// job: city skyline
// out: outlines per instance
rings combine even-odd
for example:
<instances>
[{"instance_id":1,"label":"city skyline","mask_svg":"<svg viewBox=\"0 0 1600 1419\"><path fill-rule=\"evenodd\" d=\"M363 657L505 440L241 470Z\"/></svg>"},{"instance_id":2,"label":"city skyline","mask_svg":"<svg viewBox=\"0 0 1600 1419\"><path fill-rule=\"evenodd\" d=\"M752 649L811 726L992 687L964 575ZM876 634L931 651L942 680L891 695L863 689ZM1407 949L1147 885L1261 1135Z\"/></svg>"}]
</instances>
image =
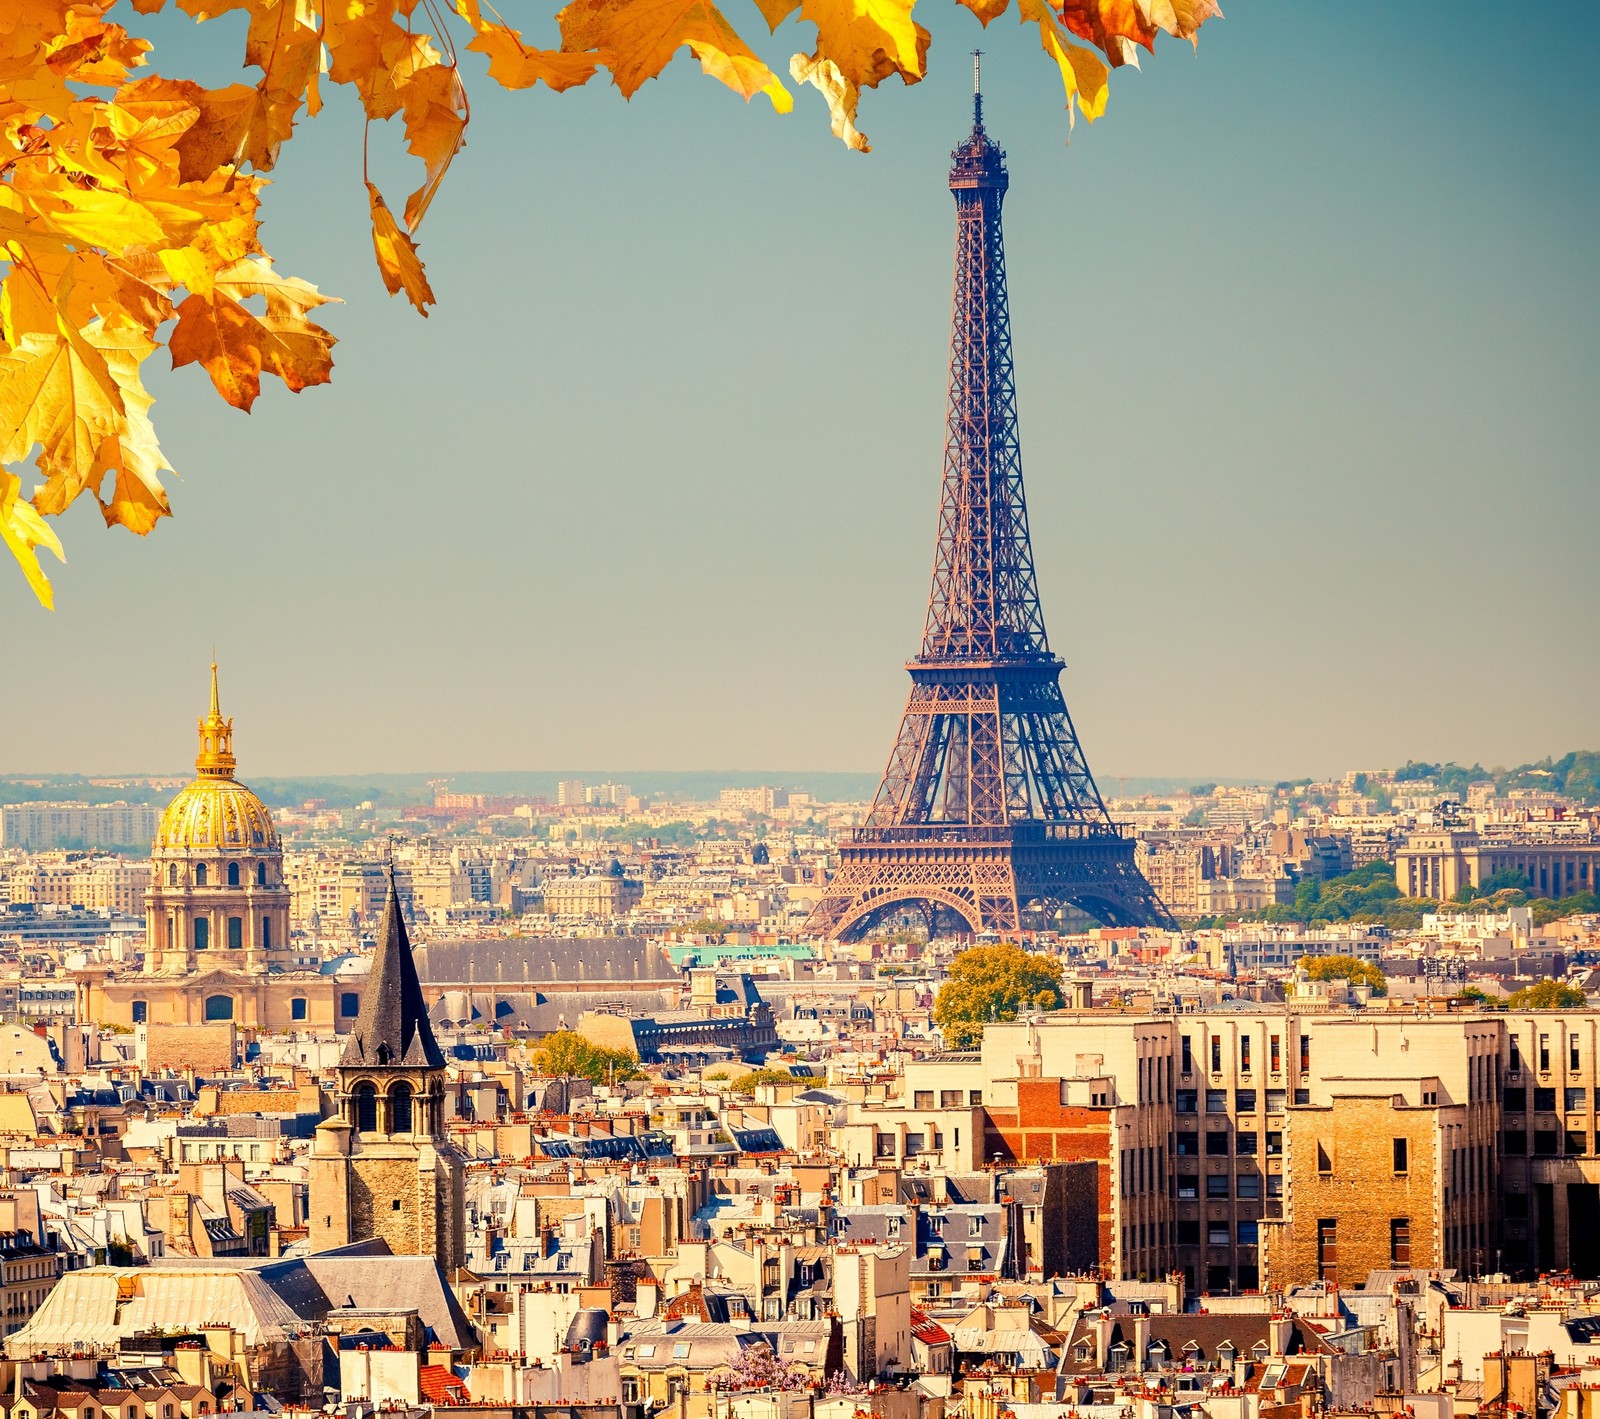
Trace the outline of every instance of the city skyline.
<instances>
[{"instance_id":1,"label":"city skyline","mask_svg":"<svg viewBox=\"0 0 1600 1419\"><path fill-rule=\"evenodd\" d=\"M610 93L567 95L538 110L581 141L528 146L525 98L475 92L473 140L423 239L441 305L425 325L377 293L342 177L323 172L358 130L346 113L312 125L274 184L268 235L286 266L342 297L335 386L291 399L274 389L246 422L181 372L154 388L180 483L176 519L148 543L78 528L53 618L25 607L7 620L8 659L30 670L8 709L6 772L117 772L181 762L214 642L248 777L606 762L709 769L781 762L874 774L899 704L927 580L946 342L949 217L939 175L963 126L971 25L943 24L928 82L866 99L869 159L835 152L808 106L781 124L674 69L625 107ZM1040 578L1088 761L1103 787L1130 775L1276 780L1425 757L1512 764L1589 746L1600 668L1566 648L1573 609L1600 599L1599 514L1586 498L1595 313L1582 236L1593 220L1591 38L1490 57L1467 31L1438 36L1425 74L1350 32L1248 4L1116 82L1106 120L1066 137L1056 78L1028 44L986 42L990 125L1023 183L1008 227L1022 420ZM521 286L480 270L485 239L498 259L533 262ZM1507 131L1483 99L1515 89L1520 122ZM162 47L196 43L171 16L157 26ZM88 665L117 691L84 693Z\"/></svg>"}]
</instances>

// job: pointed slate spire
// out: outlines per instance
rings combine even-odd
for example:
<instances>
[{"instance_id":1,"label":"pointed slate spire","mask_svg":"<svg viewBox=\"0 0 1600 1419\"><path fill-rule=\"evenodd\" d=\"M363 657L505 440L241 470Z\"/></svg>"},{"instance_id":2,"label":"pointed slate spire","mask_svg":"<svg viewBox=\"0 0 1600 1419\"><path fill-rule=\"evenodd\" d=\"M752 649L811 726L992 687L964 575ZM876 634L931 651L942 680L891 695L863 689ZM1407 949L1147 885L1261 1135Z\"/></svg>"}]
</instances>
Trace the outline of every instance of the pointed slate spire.
<instances>
[{"instance_id":1,"label":"pointed slate spire","mask_svg":"<svg viewBox=\"0 0 1600 1419\"><path fill-rule=\"evenodd\" d=\"M363 989L358 1016L340 1061L343 1068L404 1067L444 1068L446 1062L433 1034L402 915L393 870L371 971Z\"/></svg>"}]
</instances>

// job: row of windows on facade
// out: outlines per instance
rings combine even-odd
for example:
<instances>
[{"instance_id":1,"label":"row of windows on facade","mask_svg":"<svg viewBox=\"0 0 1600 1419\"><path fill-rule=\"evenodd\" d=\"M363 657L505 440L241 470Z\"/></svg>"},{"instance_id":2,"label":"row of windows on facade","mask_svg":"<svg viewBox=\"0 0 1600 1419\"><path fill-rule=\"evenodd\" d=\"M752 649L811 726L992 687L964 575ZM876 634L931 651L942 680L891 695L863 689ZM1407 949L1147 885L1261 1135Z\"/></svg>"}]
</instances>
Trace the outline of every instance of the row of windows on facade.
<instances>
[{"instance_id":1,"label":"row of windows on facade","mask_svg":"<svg viewBox=\"0 0 1600 1419\"><path fill-rule=\"evenodd\" d=\"M1551 1036L1547 1033L1540 1033L1537 1037L1536 1056L1538 1073L1548 1073L1551 1069ZM1522 1072L1523 1065L1519 1034L1513 1033L1508 1036L1508 1072L1515 1076ZM1569 1072L1577 1073L1581 1068L1580 1046L1580 1034L1573 1032L1568 1035L1568 1062Z\"/></svg>"},{"instance_id":2,"label":"row of windows on facade","mask_svg":"<svg viewBox=\"0 0 1600 1419\"><path fill-rule=\"evenodd\" d=\"M1317 1221L1317 1269L1319 1279L1332 1283L1338 1282L1338 1218L1324 1218ZM1402 1267L1411 1265L1411 1226L1409 1218L1397 1217L1390 1220L1390 1261L1393 1266Z\"/></svg>"},{"instance_id":3,"label":"row of windows on facade","mask_svg":"<svg viewBox=\"0 0 1600 1419\"><path fill-rule=\"evenodd\" d=\"M204 1019L209 1022L226 1022L236 1018L236 1003L233 996L219 994L206 997L204 1005ZM353 1019L359 1012L359 995L353 991L340 994L339 1011L342 1018ZM304 1021L308 1019L308 1001L306 997L295 996L290 999L290 1016L292 1021ZM134 1024L148 1024L149 1002L143 998L131 1001L131 1019Z\"/></svg>"},{"instance_id":4,"label":"row of windows on facade","mask_svg":"<svg viewBox=\"0 0 1600 1419\"><path fill-rule=\"evenodd\" d=\"M1238 1067L1240 1073L1252 1073L1254 1040L1250 1035L1241 1035L1238 1040ZM1274 1075L1282 1072L1282 1047L1280 1034L1271 1034L1268 1040L1268 1071ZM1215 1035L1210 1038L1210 1073L1221 1073L1224 1066L1222 1036ZM1194 1073L1192 1037L1184 1034L1180 1039L1182 1075ZM1304 1073L1310 1070L1311 1036L1302 1034L1299 1041L1300 1071Z\"/></svg>"},{"instance_id":5,"label":"row of windows on facade","mask_svg":"<svg viewBox=\"0 0 1600 1419\"><path fill-rule=\"evenodd\" d=\"M1289 1102L1289 1092L1283 1089L1268 1089L1260 1093L1255 1089L1241 1088L1233 1091L1233 1104L1231 1112L1242 1114L1256 1113L1261 1106L1264 1093L1264 1105L1266 1113L1283 1113ZM1224 1089L1207 1089L1205 1093L1205 1113L1224 1116L1230 1112L1229 1091ZM1199 1112L1200 1092L1192 1089L1179 1089L1174 1094L1175 1111L1179 1114L1194 1114ZM1293 1093L1293 1102L1297 1105L1310 1104L1309 1089L1295 1089Z\"/></svg>"},{"instance_id":6,"label":"row of windows on facade","mask_svg":"<svg viewBox=\"0 0 1600 1419\"><path fill-rule=\"evenodd\" d=\"M239 862L229 862L225 874L226 885L230 887L242 886L242 870ZM204 862L195 864L193 886L210 886L208 865ZM265 862L257 862L255 870L255 882L258 887L268 886L267 866ZM169 886L180 885L181 871L179 863L168 863L167 880Z\"/></svg>"},{"instance_id":7,"label":"row of windows on facade","mask_svg":"<svg viewBox=\"0 0 1600 1419\"><path fill-rule=\"evenodd\" d=\"M193 950L201 951L210 949L211 937L211 920L203 916L194 918L192 925ZM244 922L241 916L228 916L225 923L225 941L227 949L242 949L244 942ZM272 921L270 917L264 916L259 921L259 944L264 949L271 949L273 945ZM166 937L168 950L175 947L177 930L174 918L169 916L166 922Z\"/></svg>"}]
</instances>

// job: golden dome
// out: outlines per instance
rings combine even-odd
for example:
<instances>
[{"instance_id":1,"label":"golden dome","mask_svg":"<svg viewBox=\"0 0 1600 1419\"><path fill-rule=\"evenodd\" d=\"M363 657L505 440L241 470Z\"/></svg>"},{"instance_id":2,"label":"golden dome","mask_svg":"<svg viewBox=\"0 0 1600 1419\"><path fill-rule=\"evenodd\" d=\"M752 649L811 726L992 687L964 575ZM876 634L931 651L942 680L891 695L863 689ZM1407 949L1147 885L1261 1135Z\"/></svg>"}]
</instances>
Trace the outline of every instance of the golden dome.
<instances>
[{"instance_id":1,"label":"golden dome","mask_svg":"<svg viewBox=\"0 0 1600 1419\"><path fill-rule=\"evenodd\" d=\"M199 720L199 752L196 759L197 779L169 802L159 822L153 850L198 850L222 853L281 852L281 841L266 805L251 790L234 778L235 760L231 750L232 722L219 714L216 666L213 662L210 712Z\"/></svg>"}]
</instances>

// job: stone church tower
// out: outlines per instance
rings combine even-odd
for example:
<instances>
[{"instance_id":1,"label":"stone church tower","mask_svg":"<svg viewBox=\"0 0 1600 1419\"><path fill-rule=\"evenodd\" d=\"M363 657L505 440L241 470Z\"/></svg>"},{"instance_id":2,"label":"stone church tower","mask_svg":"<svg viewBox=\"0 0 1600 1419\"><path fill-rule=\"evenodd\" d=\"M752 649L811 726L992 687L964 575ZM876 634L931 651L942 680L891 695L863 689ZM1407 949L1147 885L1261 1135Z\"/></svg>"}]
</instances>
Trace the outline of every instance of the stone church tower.
<instances>
[{"instance_id":1,"label":"stone church tower","mask_svg":"<svg viewBox=\"0 0 1600 1419\"><path fill-rule=\"evenodd\" d=\"M359 1013L338 1066L338 1112L317 1128L310 1164L310 1242L319 1251L375 1237L385 1240L395 1255L433 1255L447 1275L465 1262L465 1160L446 1137L444 1122L445 1059L431 1030L392 875L377 950L362 994Z\"/></svg>"}]
</instances>

